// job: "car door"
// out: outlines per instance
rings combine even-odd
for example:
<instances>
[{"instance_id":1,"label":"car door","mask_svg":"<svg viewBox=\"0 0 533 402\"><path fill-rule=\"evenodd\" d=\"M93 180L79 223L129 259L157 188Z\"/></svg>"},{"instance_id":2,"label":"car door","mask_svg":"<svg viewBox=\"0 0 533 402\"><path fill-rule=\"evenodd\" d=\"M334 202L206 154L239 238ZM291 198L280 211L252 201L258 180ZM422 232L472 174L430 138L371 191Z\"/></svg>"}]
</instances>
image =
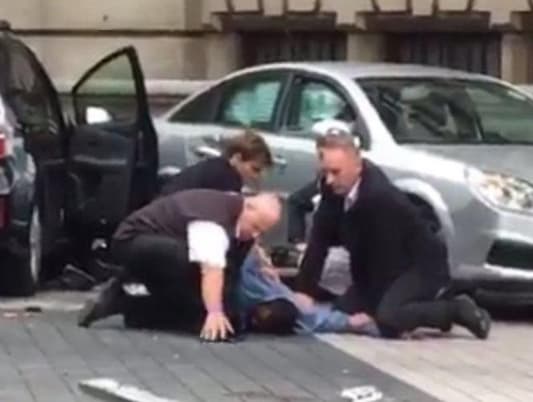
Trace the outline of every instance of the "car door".
<instances>
[{"instance_id":1,"label":"car door","mask_svg":"<svg viewBox=\"0 0 533 402\"><path fill-rule=\"evenodd\" d=\"M279 127L280 106L285 95L288 72L280 70L250 72L229 78L191 98L161 119L156 119L159 142L161 170L169 168L174 171L208 158L221 155L224 141L242 132L244 128L249 127L254 129L264 136L274 152L276 167L265 180L266 188L272 188L271 183L275 182L275 175L283 174L286 165L283 159L276 156L277 140L276 132Z\"/></svg>"},{"instance_id":2,"label":"car door","mask_svg":"<svg viewBox=\"0 0 533 402\"><path fill-rule=\"evenodd\" d=\"M215 117L215 123L220 130L208 139L212 142L211 148L241 132L245 128L252 128L262 135L269 146L273 156L274 164L262 181L262 189L279 191L277 184L282 176L286 174L287 162L281 154L278 132L281 115L281 108L286 95L289 72L285 70L266 70L245 74L229 81L221 89L220 98Z\"/></svg>"},{"instance_id":3,"label":"car door","mask_svg":"<svg viewBox=\"0 0 533 402\"><path fill-rule=\"evenodd\" d=\"M61 231L61 213L63 204L65 171L64 124L57 94L48 76L35 55L24 43L10 35L2 35L0 41L0 57L2 57L2 73L0 79L0 90L4 98L6 110L15 117L16 123L12 141L16 181L12 194L16 201L10 213L13 227L29 226L30 218L33 213L39 219L43 232L41 245L43 253L47 253L53 246L54 241Z\"/></svg>"},{"instance_id":4,"label":"car door","mask_svg":"<svg viewBox=\"0 0 533 402\"><path fill-rule=\"evenodd\" d=\"M290 174L282 177L279 187L290 193L316 177L317 169L315 142L311 134L312 126L317 122L327 119L339 119L351 123L355 121L355 110L343 94L330 82L317 76L300 74L294 77L289 97L284 114L283 128L281 134L284 140L283 149L284 158L290 160Z\"/></svg>"},{"instance_id":5,"label":"car door","mask_svg":"<svg viewBox=\"0 0 533 402\"><path fill-rule=\"evenodd\" d=\"M336 119L345 121L354 126L354 130L362 136L363 147L368 147L368 133L365 125L358 115L356 106L342 86L333 79L321 75L302 72L294 75L290 85L290 89L284 109L279 142L279 153L288 163L287 174L279 176L275 186L285 193L290 194L316 179L318 171L318 163L316 155L315 139L311 133L312 126L317 122L327 119Z\"/></svg>"},{"instance_id":6,"label":"car door","mask_svg":"<svg viewBox=\"0 0 533 402\"><path fill-rule=\"evenodd\" d=\"M157 140L149 112L143 74L135 49L127 46L107 56L85 73L72 90L74 121L70 131L67 148L67 168L65 218L69 226L83 230L87 236L105 236L110 234L121 220L131 211L147 203L155 195L158 161Z\"/></svg>"}]
</instances>

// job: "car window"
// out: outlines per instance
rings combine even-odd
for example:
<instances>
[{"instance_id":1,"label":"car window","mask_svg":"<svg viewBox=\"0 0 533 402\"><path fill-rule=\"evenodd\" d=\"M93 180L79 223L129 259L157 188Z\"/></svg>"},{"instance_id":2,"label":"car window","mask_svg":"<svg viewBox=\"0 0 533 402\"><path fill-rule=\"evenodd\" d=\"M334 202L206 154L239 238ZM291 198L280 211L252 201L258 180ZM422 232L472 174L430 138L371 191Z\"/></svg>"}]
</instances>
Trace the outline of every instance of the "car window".
<instances>
[{"instance_id":1,"label":"car window","mask_svg":"<svg viewBox=\"0 0 533 402\"><path fill-rule=\"evenodd\" d=\"M273 76L268 76L249 78L230 86L224 94L217 121L223 124L251 127L264 130L272 129L274 122L278 100L280 96L283 85L283 78L280 74Z\"/></svg>"},{"instance_id":2,"label":"car window","mask_svg":"<svg viewBox=\"0 0 533 402\"><path fill-rule=\"evenodd\" d=\"M213 105L213 101L216 95L214 91L210 90L201 94L186 104L173 114L167 119L171 122L203 123L211 121L211 112Z\"/></svg>"},{"instance_id":3,"label":"car window","mask_svg":"<svg viewBox=\"0 0 533 402\"><path fill-rule=\"evenodd\" d=\"M293 95L288 124L290 130L295 131L310 132L312 126L316 122L327 119L334 119L343 120L352 124L355 120L355 114L352 107L338 91L328 84L324 82L312 80L307 80L296 86L295 92Z\"/></svg>"},{"instance_id":4,"label":"car window","mask_svg":"<svg viewBox=\"0 0 533 402\"><path fill-rule=\"evenodd\" d=\"M524 95L513 90L502 87L491 88L475 87L471 87L465 89L472 102L479 117L481 128L485 136L495 139L499 138L509 142L533 142L532 130L533 120L533 102Z\"/></svg>"},{"instance_id":5,"label":"car window","mask_svg":"<svg viewBox=\"0 0 533 402\"><path fill-rule=\"evenodd\" d=\"M496 82L489 82L474 80L455 80L447 78L425 78L389 78L360 80L359 83L378 112L382 120L393 136L398 142L433 143L533 143L533 100L513 89Z\"/></svg>"},{"instance_id":6,"label":"car window","mask_svg":"<svg viewBox=\"0 0 533 402\"><path fill-rule=\"evenodd\" d=\"M100 67L83 81L76 86L74 100L75 111L79 121L88 123L107 122L111 121L128 123L138 121L138 101L134 73L128 56L123 54Z\"/></svg>"},{"instance_id":7,"label":"car window","mask_svg":"<svg viewBox=\"0 0 533 402\"><path fill-rule=\"evenodd\" d=\"M4 79L2 86L3 95L7 104L16 116L19 123L27 128L43 128L37 131L51 135L57 135L60 127L60 119L58 111L53 102L53 94L42 71L39 67L37 60L23 44L17 40L7 40L1 44L7 55L5 61L6 68L3 72ZM21 135L21 130L16 130L15 135Z\"/></svg>"}]
</instances>

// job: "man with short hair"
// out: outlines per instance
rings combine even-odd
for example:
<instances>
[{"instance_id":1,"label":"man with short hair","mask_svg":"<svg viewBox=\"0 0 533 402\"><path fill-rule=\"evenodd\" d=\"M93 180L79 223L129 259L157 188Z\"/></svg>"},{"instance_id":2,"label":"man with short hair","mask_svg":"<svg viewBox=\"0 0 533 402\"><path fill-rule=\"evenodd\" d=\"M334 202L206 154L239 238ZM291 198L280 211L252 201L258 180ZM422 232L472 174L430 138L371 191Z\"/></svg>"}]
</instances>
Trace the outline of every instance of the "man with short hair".
<instances>
[{"instance_id":1,"label":"man with short hair","mask_svg":"<svg viewBox=\"0 0 533 402\"><path fill-rule=\"evenodd\" d=\"M235 329L230 320L235 313L231 302L239 276L239 269L253 241L276 224L280 219L281 207L278 197L267 192L245 198L239 194L199 189L175 193L158 199L127 217L114 234L112 250L117 262L125 267L125 275L144 284L151 294L175 311L175 321L181 323L184 329L200 331L202 338L210 341L226 339ZM87 305L80 315L78 324L85 326L99 319L123 312L122 301L124 295L121 281L117 278L109 283L96 301Z\"/></svg>"},{"instance_id":2,"label":"man with short hair","mask_svg":"<svg viewBox=\"0 0 533 402\"><path fill-rule=\"evenodd\" d=\"M228 191L240 192L245 182L253 184L258 182L263 172L272 166L273 160L269 147L261 135L252 130L248 129L223 143L222 155L218 157L211 157L195 164L184 168L181 172L172 177L162 188L161 195L167 195L182 190L201 188Z\"/></svg>"},{"instance_id":3,"label":"man with short hair","mask_svg":"<svg viewBox=\"0 0 533 402\"><path fill-rule=\"evenodd\" d=\"M321 188L321 202L315 214L310 238L297 278L298 299L300 303L312 305L312 296L316 294L328 248L335 245L343 245L350 253L350 267L353 283L338 303L339 308L351 314L361 312L362 316L376 321L383 335L396 336L420 327L429 327L447 331L455 324L465 327L479 338L487 338L490 328L490 316L486 311L478 307L472 299L462 296L448 300L436 300L437 293L450 283L447 250L445 244L434 234L404 193L394 186L381 169L362 157L350 130L336 126L317 138L317 146L320 150L319 160L323 181Z\"/></svg>"}]
</instances>

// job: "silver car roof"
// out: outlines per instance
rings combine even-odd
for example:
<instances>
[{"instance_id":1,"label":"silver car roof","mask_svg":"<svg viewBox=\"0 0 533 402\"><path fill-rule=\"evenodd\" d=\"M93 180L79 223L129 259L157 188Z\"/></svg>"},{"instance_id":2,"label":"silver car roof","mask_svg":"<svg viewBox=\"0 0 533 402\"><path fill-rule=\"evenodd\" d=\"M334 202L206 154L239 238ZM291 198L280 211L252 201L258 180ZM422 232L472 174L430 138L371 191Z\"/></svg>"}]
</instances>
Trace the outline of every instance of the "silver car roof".
<instances>
[{"instance_id":1,"label":"silver car roof","mask_svg":"<svg viewBox=\"0 0 533 402\"><path fill-rule=\"evenodd\" d=\"M225 77L224 80L255 71L263 71L279 69L302 70L341 77L351 79L379 77L435 77L459 79L470 79L500 82L500 80L484 75L471 73L447 68L435 67L412 64L380 63L344 62L287 62L285 63L274 63L266 64L239 70Z\"/></svg>"},{"instance_id":2,"label":"silver car roof","mask_svg":"<svg viewBox=\"0 0 533 402\"><path fill-rule=\"evenodd\" d=\"M269 63L237 70L213 82L201 91L193 93L182 102L180 102L165 113L160 117L164 120L169 118L183 105L194 99L198 95L221 83L249 73L281 69L297 71L305 71L329 76L341 79L384 78L433 78L456 79L473 80L489 82L496 82L509 87L510 84L498 79L485 75L472 73L448 68L436 67L413 64L384 63L370 62L352 62L341 61L337 62L287 62Z\"/></svg>"}]
</instances>

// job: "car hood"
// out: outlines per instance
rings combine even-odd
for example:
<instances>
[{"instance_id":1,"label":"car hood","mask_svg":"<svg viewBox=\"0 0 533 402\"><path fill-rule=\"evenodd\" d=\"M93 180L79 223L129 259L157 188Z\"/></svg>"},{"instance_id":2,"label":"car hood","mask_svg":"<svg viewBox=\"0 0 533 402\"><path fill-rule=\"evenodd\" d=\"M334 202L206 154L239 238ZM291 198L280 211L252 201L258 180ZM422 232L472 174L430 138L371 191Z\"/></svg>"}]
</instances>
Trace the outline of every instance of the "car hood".
<instances>
[{"instance_id":1,"label":"car hood","mask_svg":"<svg viewBox=\"0 0 533 402\"><path fill-rule=\"evenodd\" d=\"M533 145L417 145L408 147L411 148L424 151L468 164L481 169L495 172L508 174L528 181L533 184Z\"/></svg>"}]
</instances>

